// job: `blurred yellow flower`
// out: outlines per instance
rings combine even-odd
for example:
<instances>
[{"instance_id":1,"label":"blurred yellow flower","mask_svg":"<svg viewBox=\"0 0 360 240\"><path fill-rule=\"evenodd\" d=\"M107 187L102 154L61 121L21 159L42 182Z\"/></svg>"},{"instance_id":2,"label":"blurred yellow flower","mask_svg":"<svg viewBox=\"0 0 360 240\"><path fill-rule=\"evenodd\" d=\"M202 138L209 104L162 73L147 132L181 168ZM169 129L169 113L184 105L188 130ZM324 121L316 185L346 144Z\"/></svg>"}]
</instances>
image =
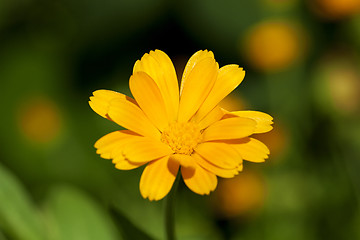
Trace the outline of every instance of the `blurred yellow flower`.
<instances>
[{"instance_id":1,"label":"blurred yellow flower","mask_svg":"<svg viewBox=\"0 0 360 240\"><path fill-rule=\"evenodd\" d=\"M286 152L291 141L291 139L289 133L285 127L277 122L278 124L273 125L273 130L267 134L260 134L256 136L256 140L257 139L266 144L271 152L272 156L272 160L271 163L279 163L283 156Z\"/></svg>"},{"instance_id":2,"label":"blurred yellow flower","mask_svg":"<svg viewBox=\"0 0 360 240\"><path fill-rule=\"evenodd\" d=\"M322 109L329 112L335 116L334 113L339 113L342 115L349 115L347 116L355 115L360 113L360 72L357 59L349 53L345 52L334 52L330 52L327 54L320 60L318 68L316 72L314 83L315 96Z\"/></svg>"},{"instance_id":3,"label":"blurred yellow flower","mask_svg":"<svg viewBox=\"0 0 360 240\"><path fill-rule=\"evenodd\" d=\"M358 0L314 0L316 1L310 0L312 1L309 1L310 6L315 13L321 17L327 19L338 19L346 17L352 15L360 13L360 1Z\"/></svg>"},{"instance_id":4,"label":"blurred yellow flower","mask_svg":"<svg viewBox=\"0 0 360 240\"><path fill-rule=\"evenodd\" d=\"M344 113L358 113L360 109L360 76L359 71L357 67L351 69L350 66L338 66L338 68L330 70L333 74L329 75L327 80L330 94L330 96L337 110Z\"/></svg>"},{"instance_id":5,"label":"blurred yellow flower","mask_svg":"<svg viewBox=\"0 0 360 240\"><path fill-rule=\"evenodd\" d=\"M264 182L261 175L256 173L252 171L248 171L231 179L224 179L219 182L218 190L214 196L213 200L213 205L216 212L219 217L226 218L230 218L247 215L253 213L261 207L263 206L265 198L265 187Z\"/></svg>"},{"instance_id":6,"label":"blurred yellow flower","mask_svg":"<svg viewBox=\"0 0 360 240\"><path fill-rule=\"evenodd\" d=\"M180 90L174 67L169 57L163 51L155 50L145 55L135 63L129 85L134 99L117 92L106 90L96 90L90 98L89 104L96 113L128 129L112 132L99 139L95 144L98 153L102 158L111 159L116 168L123 170L133 169L147 164L140 179L140 191L143 197L152 200L162 199L170 191L181 165L181 175L186 185L194 192L201 195L208 194L217 187L217 176L228 178L235 176L243 167L242 161L263 162L268 156L269 150L263 143L249 136L255 133L263 133L272 130L272 117L265 113L254 111L245 111L229 112L219 107L218 103L241 83L245 74L244 70L237 65L227 65L219 69L218 65L211 51L198 51L188 61L183 72Z\"/></svg>"},{"instance_id":7,"label":"blurred yellow flower","mask_svg":"<svg viewBox=\"0 0 360 240\"><path fill-rule=\"evenodd\" d=\"M59 135L62 124L62 122L59 110L55 103L49 99L44 97L36 97L29 100L20 107L18 113L18 122L19 128L26 138L36 143L45 143L50 142L56 138Z\"/></svg>"},{"instance_id":8,"label":"blurred yellow flower","mask_svg":"<svg viewBox=\"0 0 360 240\"><path fill-rule=\"evenodd\" d=\"M300 57L304 49L305 42L300 30L293 25L284 21L266 21L251 28L247 35L243 46L248 60L254 67L260 70L269 72L281 70L287 67Z\"/></svg>"}]
</instances>

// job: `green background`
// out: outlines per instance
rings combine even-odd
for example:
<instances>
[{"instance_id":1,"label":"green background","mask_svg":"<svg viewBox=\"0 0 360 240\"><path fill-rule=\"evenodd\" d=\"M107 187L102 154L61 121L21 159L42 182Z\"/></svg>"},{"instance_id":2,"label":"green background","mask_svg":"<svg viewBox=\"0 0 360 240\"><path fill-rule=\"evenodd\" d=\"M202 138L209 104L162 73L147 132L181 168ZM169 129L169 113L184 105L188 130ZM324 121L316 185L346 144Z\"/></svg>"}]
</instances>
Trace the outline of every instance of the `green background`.
<instances>
[{"instance_id":1,"label":"green background","mask_svg":"<svg viewBox=\"0 0 360 240\"><path fill-rule=\"evenodd\" d=\"M262 181L260 205L229 216L222 213L216 190L209 196L199 196L193 193L181 182L176 203L176 230L179 239L263 239L267 240L360 239L360 123L360 60L360 10L334 17L326 11L324 5L312 3L321 1L279 0L214 1L196 0L175 1L155 0L96 0L80 1L60 0L55 1L35 0L0 0L0 107L1 111L0 130L0 240L19 240L164 239L163 201L151 202L141 198L138 187L142 168L129 171L117 171L110 162L97 156L93 145L100 137L119 128L116 124L105 120L92 111L87 102L93 91L99 89L109 89L129 94L128 83L134 62L149 50L160 49L167 53L180 71L190 56L199 49L212 50L220 66L236 63L246 70L245 80L232 94L246 103L246 108L266 112L274 116L275 130L280 132L280 137L269 137L266 142L270 146L277 145L269 159L263 164L244 163L244 173L255 173ZM249 31L259 24L273 20L296 24L301 30L296 38L298 57L285 66L270 71L259 68L248 58L246 41ZM39 103L55 115L55 120L48 120L46 109L44 116L36 118L42 112L31 107ZM252 191L235 185L232 191L242 191L244 201L251 198ZM24 129L33 117L37 122L30 135ZM35 137L43 131L50 131L50 137L40 140ZM47 121L56 121L54 128L46 128ZM276 51L282 51L278 45Z\"/></svg>"}]
</instances>

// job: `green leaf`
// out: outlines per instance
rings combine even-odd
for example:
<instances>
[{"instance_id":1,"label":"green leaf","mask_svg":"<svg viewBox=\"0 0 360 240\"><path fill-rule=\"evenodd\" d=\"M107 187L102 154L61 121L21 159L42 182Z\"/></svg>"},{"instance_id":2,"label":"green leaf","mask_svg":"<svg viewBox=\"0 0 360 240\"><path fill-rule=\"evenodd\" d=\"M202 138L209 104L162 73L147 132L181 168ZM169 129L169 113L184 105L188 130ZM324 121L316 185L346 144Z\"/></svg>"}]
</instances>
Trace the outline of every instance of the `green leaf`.
<instances>
[{"instance_id":1,"label":"green leaf","mask_svg":"<svg viewBox=\"0 0 360 240\"><path fill-rule=\"evenodd\" d=\"M223 239L216 225L213 217L211 213L209 202L209 196L201 196L189 191L185 185L182 185L184 192L178 192L178 199L176 200L175 219L175 229L176 235L178 240L218 240Z\"/></svg>"},{"instance_id":2,"label":"green leaf","mask_svg":"<svg viewBox=\"0 0 360 240\"><path fill-rule=\"evenodd\" d=\"M63 186L60 186L53 188L49 195L45 205L47 221L49 229L49 239L54 240L104 240L116 240L121 239L108 213L92 199L85 194L74 188Z\"/></svg>"},{"instance_id":3,"label":"green leaf","mask_svg":"<svg viewBox=\"0 0 360 240\"><path fill-rule=\"evenodd\" d=\"M6 234L16 239L33 240L39 240L44 239L45 233L39 214L33 203L23 187L16 178L1 165L0 166L0 226Z\"/></svg>"},{"instance_id":4,"label":"green leaf","mask_svg":"<svg viewBox=\"0 0 360 240\"><path fill-rule=\"evenodd\" d=\"M135 197L131 197L117 198L116 201L118 201L114 205L114 210L118 213L117 217L124 216L124 218L119 221L126 226L125 219L128 224L133 226L133 232L138 230L154 239L163 239L165 229L164 228L163 210L162 201L156 202L151 202L146 199L143 199L139 196ZM126 235L130 235L129 230L125 231ZM130 191L128 195L132 196Z\"/></svg>"},{"instance_id":5,"label":"green leaf","mask_svg":"<svg viewBox=\"0 0 360 240\"><path fill-rule=\"evenodd\" d=\"M112 214L119 224L121 226L122 232L124 239L132 239L151 240L155 240L137 226L133 223L123 214L122 214L120 210L117 210L113 209Z\"/></svg>"},{"instance_id":6,"label":"green leaf","mask_svg":"<svg viewBox=\"0 0 360 240\"><path fill-rule=\"evenodd\" d=\"M141 197L139 190L139 181L142 168L139 168L129 172L124 171L118 175L117 181L119 184L118 188L115 192L112 202L114 211L118 212L120 216L124 216L131 223L147 235L152 237L154 239L164 239L165 234L163 213L163 200L159 201L150 201Z\"/></svg>"},{"instance_id":7,"label":"green leaf","mask_svg":"<svg viewBox=\"0 0 360 240\"><path fill-rule=\"evenodd\" d=\"M1 228L0 231L0 240L7 240L7 238L5 236L1 231Z\"/></svg>"}]
</instances>

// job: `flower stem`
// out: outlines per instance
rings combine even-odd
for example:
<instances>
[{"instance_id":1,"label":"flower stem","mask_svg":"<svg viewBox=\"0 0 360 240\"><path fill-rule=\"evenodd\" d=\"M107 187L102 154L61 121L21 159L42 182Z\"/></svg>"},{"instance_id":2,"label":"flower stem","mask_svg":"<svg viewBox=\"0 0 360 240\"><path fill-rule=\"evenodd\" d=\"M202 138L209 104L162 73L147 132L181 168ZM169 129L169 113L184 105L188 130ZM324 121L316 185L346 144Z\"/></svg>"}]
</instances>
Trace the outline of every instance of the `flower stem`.
<instances>
[{"instance_id":1,"label":"flower stem","mask_svg":"<svg viewBox=\"0 0 360 240\"><path fill-rule=\"evenodd\" d=\"M168 240L175 240L175 198L177 190L179 183L179 178L180 180L179 174L178 174L173 185L172 189L166 198L165 207L165 219L166 239Z\"/></svg>"}]
</instances>

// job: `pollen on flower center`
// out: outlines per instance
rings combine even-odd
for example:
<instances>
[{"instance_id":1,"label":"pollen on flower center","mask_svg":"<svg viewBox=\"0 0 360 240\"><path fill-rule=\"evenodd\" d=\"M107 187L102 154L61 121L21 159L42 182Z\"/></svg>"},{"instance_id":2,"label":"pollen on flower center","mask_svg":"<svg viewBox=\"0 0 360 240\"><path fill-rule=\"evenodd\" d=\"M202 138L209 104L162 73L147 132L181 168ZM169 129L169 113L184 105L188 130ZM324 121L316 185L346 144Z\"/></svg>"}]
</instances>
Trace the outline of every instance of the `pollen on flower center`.
<instances>
[{"instance_id":1,"label":"pollen on flower center","mask_svg":"<svg viewBox=\"0 0 360 240\"><path fill-rule=\"evenodd\" d=\"M200 143L202 139L202 135L197 125L193 123L181 123L176 122L169 124L168 128L163 131L161 137L161 141L169 145L174 152L178 154L183 154L190 155L193 151L196 146Z\"/></svg>"}]
</instances>

